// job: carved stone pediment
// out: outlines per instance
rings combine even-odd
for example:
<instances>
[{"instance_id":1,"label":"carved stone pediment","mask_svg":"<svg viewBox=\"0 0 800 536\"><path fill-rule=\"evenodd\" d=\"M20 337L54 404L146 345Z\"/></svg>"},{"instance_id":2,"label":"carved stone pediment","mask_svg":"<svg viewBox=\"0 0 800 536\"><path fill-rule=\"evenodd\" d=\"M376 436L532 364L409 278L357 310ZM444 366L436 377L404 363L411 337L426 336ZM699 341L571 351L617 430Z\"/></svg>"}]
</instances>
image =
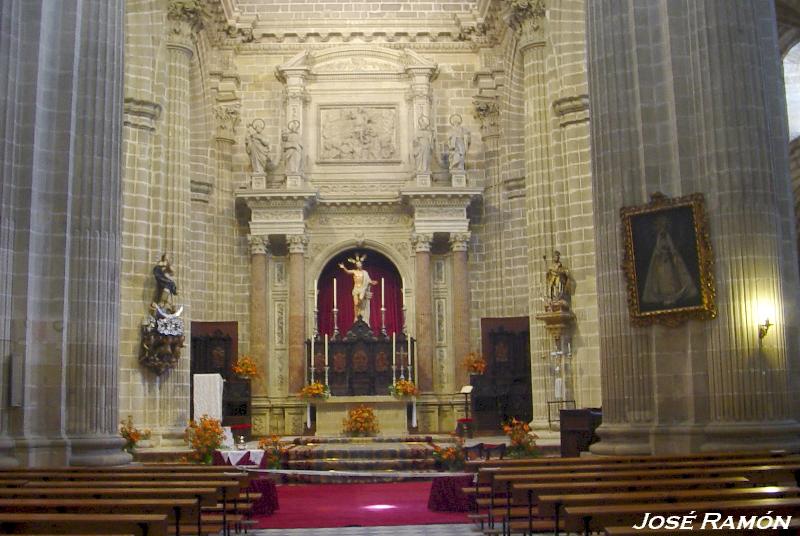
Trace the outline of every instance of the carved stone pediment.
<instances>
[{"instance_id":1,"label":"carved stone pediment","mask_svg":"<svg viewBox=\"0 0 800 536\"><path fill-rule=\"evenodd\" d=\"M325 49L318 51L302 51L277 68L278 77L283 80L290 72L305 71L320 79L357 75L387 78L398 78L422 72L432 79L437 71L437 65L410 49L398 50L355 45Z\"/></svg>"}]
</instances>

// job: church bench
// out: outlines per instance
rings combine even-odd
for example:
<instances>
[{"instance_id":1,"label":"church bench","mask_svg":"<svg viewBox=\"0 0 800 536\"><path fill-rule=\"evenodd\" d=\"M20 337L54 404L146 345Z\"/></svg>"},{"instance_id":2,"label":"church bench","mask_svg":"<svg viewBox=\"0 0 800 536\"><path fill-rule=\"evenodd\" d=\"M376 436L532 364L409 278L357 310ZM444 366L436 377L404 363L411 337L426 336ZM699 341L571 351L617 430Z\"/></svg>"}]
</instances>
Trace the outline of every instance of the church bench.
<instances>
[{"instance_id":1,"label":"church bench","mask_svg":"<svg viewBox=\"0 0 800 536\"><path fill-rule=\"evenodd\" d=\"M558 524L561 514L561 509L571 506L586 506L608 504L665 503L695 501L796 497L800 496L800 488L790 487L766 486L768 487L747 487L720 489L716 488L675 489L667 490L661 488L654 490L646 490L593 493L569 493L539 494L535 506L539 515L553 517Z\"/></svg>"},{"instance_id":2,"label":"church bench","mask_svg":"<svg viewBox=\"0 0 800 536\"><path fill-rule=\"evenodd\" d=\"M582 532L586 535L593 531L603 531L606 526L627 525L631 526L642 523L647 512L653 515L686 515L693 511L701 517L707 512L719 513L723 516L734 515L763 516L770 510L772 516L796 515L800 507L800 496L789 498L780 498L729 500L691 501L672 503L609 504L586 506L569 506L564 509L564 526L567 531Z\"/></svg>"},{"instance_id":3,"label":"church bench","mask_svg":"<svg viewBox=\"0 0 800 536\"><path fill-rule=\"evenodd\" d=\"M162 514L72 514L50 513L13 513L1 512L0 517L0 534L102 534L106 535L129 534L136 536L167 536L167 516Z\"/></svg>"},{"instance_id":4,"label":"church bench","mask_svg":"<svg viewBox=\"0 0 800 536\"><path fill-rule=\"evenodd\" d=\"M151 514L166 514L168 523L174 526L176 535L187 534L186 526L194 527L199 526L200 508L196 498L165 498L131 499L55 498L0 498L0 512L35 513L82 513Z\"/></svg>"}]
</instances>

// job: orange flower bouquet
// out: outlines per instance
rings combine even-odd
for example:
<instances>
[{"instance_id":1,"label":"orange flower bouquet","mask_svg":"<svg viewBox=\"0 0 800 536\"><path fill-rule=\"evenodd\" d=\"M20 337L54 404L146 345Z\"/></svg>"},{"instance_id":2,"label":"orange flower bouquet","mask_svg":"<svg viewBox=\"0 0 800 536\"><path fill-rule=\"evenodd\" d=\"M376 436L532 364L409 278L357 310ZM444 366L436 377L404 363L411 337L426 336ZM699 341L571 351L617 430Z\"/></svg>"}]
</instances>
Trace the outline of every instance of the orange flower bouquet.
<instances>
[{"instance_id":1,"label":"orange flower bouquet","mask_svg":"<svg viewBox=\"0 0 800 536\"><path fill-rule=\"evenodd\" d=\"M220 447L224 439L224 433L219 420L203 415L198 422L191 420L184 433L184 441L189 445L193 452L189 457L195 462L207 464L211 464L213 452Z\"/></svg>"},{"instance_id":2,"label":"orange flower bouquet","mask_svg":"<svg viewBox=\"0 0 800 536\"><path fill-rule=\"evenodd\" d=\"M432 455L436 463L437 467L449 471L457 471L463 469L466 457L464 449L463 439L456 438L456 443L452 446L444 447L431 443L433 450Z\"/></svg>"},{"instance_id":3,"label":"orange flower bouquet","mask_svg":"<svg viewBox=\"0 0 800 536\"><path fill-rule=\"evenodd\" d=\"M510 443L507 456L514 458L534 457L540 455L539 449L534 440L539 438L535 434L531 433L529 424L512 417L510 420L503 423L503 431L509 437Z\"/></svg>"},{"instance_id":4,"label":"orange flower bouquet","mask_svg":"<svg viewBox=\"0 0 800 536\"><path fill-rule=\"evenodd\" d=\"M255 361L250 356L244 355L239 357L236 363L232 367L232 371L237 375L245 379L256 378L260 377Z\"/></svg>"},{"instance_id":5,"label":"orange flower bouquet","mask_svg":"<svg viewBox=\"0 0 800 536\"><path fill-rule=\"evenodd\" d=\"M412 380L398 379L393 385L389 386L389 391L392 396L400 398L405 397L413 397L419 395L419 390Z\"/></svg>"},{"instance_id":6,"label":"orange flower bouquet","mask_svg":"<svg viewBox=\"0 0 800 536\"><path fill-rule=\"evenodd\" d=\"M126 421L121 421L120 435L125 439L126 443L123 450L131 454L133 453L139 441L149 439L151 436L151 431L148 429L140 430L135 427L131 415L129 415Z\"/></svg>"},{"instance_id":7,"label":"orange flower bouquet","mask_svg":"<svg viewBox=\"0 0 800 536\"><path fill-rule=\"evenodd\" d=\"M479 354L475 352L471 352L463 359L463 364L467 371L471 374L482 374L485 372L487 364L484 358Z\"/></svg>"},{"instance_id":8,"label":"orange flower bouquet","mask_svg":"<svg viewBox=\"0 0 800 536\"><path fill-rule=\"evenodd\" d=\"M357 436L365 436L377 434L379 430L376 416L373 409L364 405L360 405L357 407L349 410L347 418L343 420L343 430L345 434Z\"/></svg>"},{"instance_id":9,"label":"orange flower bouquet","mask_svg":"<svg viewBox=\"0 0 800 536\"><path fill-rule=\"evenodd\" d=\"M325 384L318 381L315 381L303 387L299 393L299 397L308 399L315 398L328 398L330 395L329 387Z\"/></svg>"},{"instance_id":10,"label":"orange flower bouquet","mask_svg":"<svg viewBox=\"0 0 800 536\"><path fill-rule=\"evenodd\" d=\"M258 448L264 451L264 455L267 459L266 466L271 469L278 469L282 468L283 462L287 457L288 449L281 443L279 435L273 435L268 438L261 438L258 444Z\"/></svg>"}]
</instances>

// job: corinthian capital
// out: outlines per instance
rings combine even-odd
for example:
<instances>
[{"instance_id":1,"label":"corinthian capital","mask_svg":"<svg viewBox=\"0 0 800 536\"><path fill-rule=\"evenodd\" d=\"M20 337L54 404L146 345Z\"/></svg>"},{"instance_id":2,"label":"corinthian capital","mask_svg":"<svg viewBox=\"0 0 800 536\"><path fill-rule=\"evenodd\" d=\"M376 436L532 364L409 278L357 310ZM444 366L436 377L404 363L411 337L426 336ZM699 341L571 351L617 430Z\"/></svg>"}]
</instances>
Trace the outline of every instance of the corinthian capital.
<instances>
[{"instance_id":1,"label":"corinthian capital","mask_svg":"<svg viewBox=\"0 0 800 536\"><path fill-rule=\"evenodd\" d=\"M508 24L515 30L519 31L524 36L532 36L541 32L542 28L542 23L546 14L546 5L544 0L510 0L510 11L508 15Z\"/></svg>"},{"instance_id":2,"label":"corinthian capital","mask_svg":"<svg viewBox=\"0 0 800 536\"><path fill-rule=\"evenodd\" d=\"M415 249L416 252L429 252L431 247L432 238L433 238L431 234L419 233L414 233L411 239L412 245Z\"/></svg>"},{"instance_id":3,"label":"corinthian capital","mask_svg":"<svg viewBox=\"0 0 800 536\"><path fill-rule=\"evenodd\" d=\"M268 250L268 238L263 236L255 235L248 235L248 241L251 255L265 255Z\"/></svg>"},{"instance_id":4,"label":"corinthian capital","mask_svg":"<svg viewBox=\"0 0 800 536\"><path fill-rule=\"evenodd\" d=\"M464 233L451 233L449 239L452 251L467 251L467 250L472 233L466 232Z\"/></svg>"},{"instance_id":5,"label":"corinthian capital","mask_svg":"<svg viewBox=\"0 0 800 536\"><path fill-rule=\"evenodd\" d=\"M299 253L301 254L305 252L305 249L308 243L308 238L304 235L287 235L287 241L289 245L289 253Z\"/></svg>"}]
</instances>

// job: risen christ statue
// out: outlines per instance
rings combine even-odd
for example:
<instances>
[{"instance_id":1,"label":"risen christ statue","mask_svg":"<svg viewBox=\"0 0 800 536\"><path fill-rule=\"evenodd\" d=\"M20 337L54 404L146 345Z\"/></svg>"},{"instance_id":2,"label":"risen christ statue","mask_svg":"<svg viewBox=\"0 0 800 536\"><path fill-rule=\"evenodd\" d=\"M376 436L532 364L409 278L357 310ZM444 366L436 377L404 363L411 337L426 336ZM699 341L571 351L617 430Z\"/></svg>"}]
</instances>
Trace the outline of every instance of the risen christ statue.
<instances>
[{"instance_id":1,"label":"risen christ statue","mask_svg":"<svg viewBox=\"0 0 800 536\"><path fill-rule=\"evenodd\" d=\"M348 269L340 262L338 266L353 277L353 288L352 293L355 319L360 315L365 323L369 324L370 320L370 301L372 294L370 288L371 285L376 285L377 281L371 280L369 274L363 267L363 262L366 258L366 254L360 256L357 252L353 258L348 258L347 261L355 265L355 269Z\"/></svg>"}]
</instances>

